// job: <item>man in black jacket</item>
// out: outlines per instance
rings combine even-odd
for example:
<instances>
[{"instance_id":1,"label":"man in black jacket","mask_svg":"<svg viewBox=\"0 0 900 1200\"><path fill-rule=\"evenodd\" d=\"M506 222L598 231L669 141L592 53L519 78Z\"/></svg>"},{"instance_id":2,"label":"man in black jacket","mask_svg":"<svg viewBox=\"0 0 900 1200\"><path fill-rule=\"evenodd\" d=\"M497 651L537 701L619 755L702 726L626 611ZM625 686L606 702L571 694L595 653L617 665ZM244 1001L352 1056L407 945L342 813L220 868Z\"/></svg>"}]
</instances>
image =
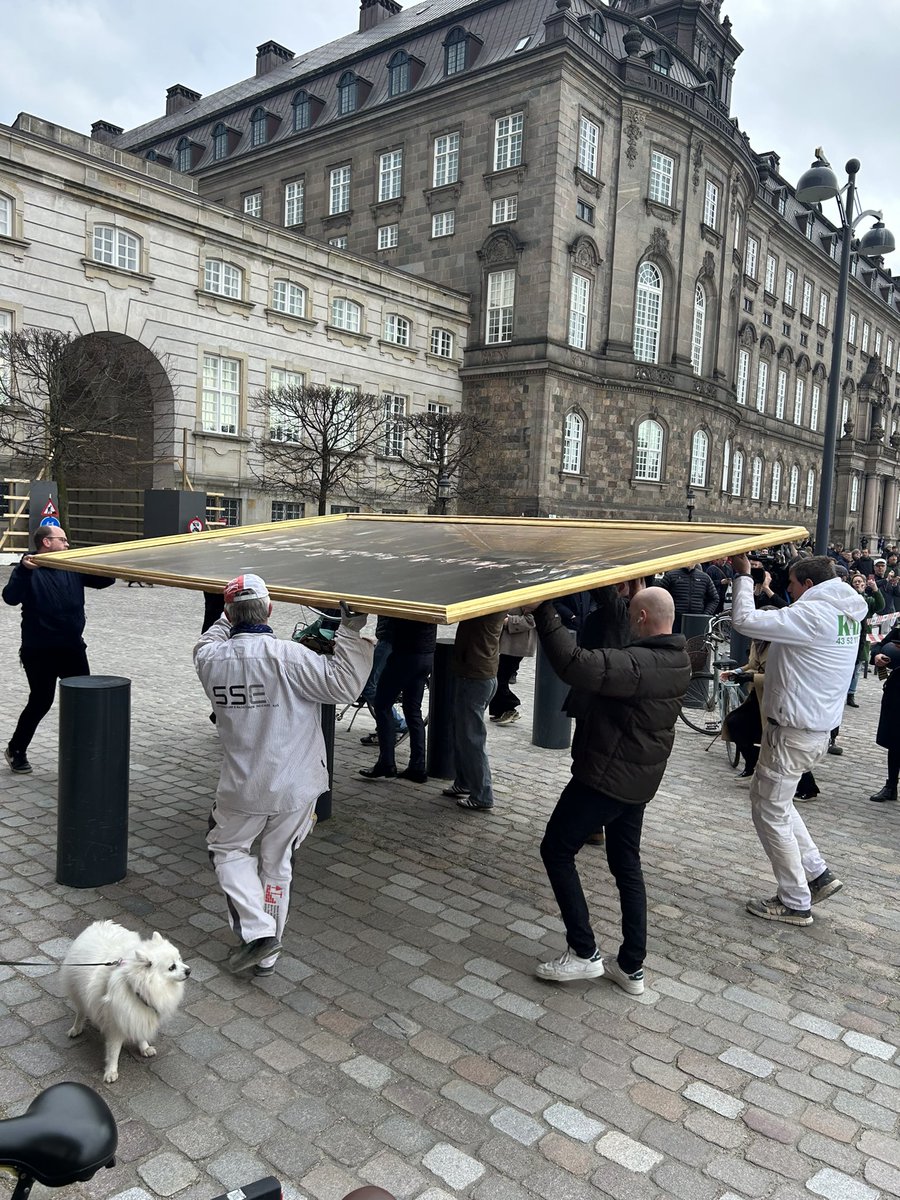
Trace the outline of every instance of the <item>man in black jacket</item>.
<instances>
[{"instance_id":1,"label":"man in black jacket","mask_svg":"<svg viewBox=\"0 0 900 1200\"><path fill-rule=\"evenodd\" d=\"M686 614L699 614L711 616L716 613L719 603L719 593L713 581L698 565L676 569L666 572L661 581L661 586L671 594L674 604L674 630L681 632L681 618Z\"/></svg>"},{"instance_id":2,"label":"man in black jacket","mask_svg":"<svg viewBox=\"0 0 900 1200\"><path fill-rule=\"evenodd\" d=\"M22 637L20 657L29 685L29 696L5 753L6 762L14 773L29 773L33 769L27 757L27 749L40 722L52 706L57 679L90 674L82 633L85 625L84 587L105 588L114 584L114 579L43 568L39 559L44 555L66 550L69 544L63 529L58 526L41 526L34 535L34 554L25 556L13 570L1 597L9 605L22 605Z\"/></svg>"},{"instance_id":3,"label":"man in black jacket","mask_svg":"<svg viewBox=\"0 0 900 1200\"><path fill-rule=\"evenodd\" d=\"M542 979L564 982L607 975L630 995L644 991L643 965L646 949L646 898L640 858L640 842L644 809L661 782L674 740L674 725L692 674L683 636L672 634L674 606L666 590L654 586L637 592L629 605L629 620L633 640L627 647L589 650L573 646L551 604L542 604L535 612L536 626L548 659L561 680L573 686L568 710L578 718L572 748L572 779L564 789L546 829L540 852L566 928L568 948L559 959L539 965L535 973ZM574 858L591 834L602 826L606 829L607 860L620 894L623 942L616 957L600 957Z\"/></svg>"}]
</instances>

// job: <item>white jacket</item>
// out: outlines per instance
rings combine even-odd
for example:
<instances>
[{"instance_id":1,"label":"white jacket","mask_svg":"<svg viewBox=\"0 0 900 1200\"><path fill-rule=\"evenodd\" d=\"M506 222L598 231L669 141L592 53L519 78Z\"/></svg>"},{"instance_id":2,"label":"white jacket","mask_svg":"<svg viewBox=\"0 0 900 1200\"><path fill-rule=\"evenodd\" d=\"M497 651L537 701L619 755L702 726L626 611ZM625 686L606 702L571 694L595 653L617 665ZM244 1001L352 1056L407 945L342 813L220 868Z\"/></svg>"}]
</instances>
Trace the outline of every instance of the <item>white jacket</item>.
<instances>
[{"instance_id":1,"label":"white jacket","mask_svg":"<svg viewBox=\"0 0 900 1200\"><path fill-rule=\"evenodd\" d=\"M196 671L216 714L223 755L216 800L227 810L268 815L311 807L328 785L325 746L320 724L319 705L358 699L371 669L374 645L343 625L337 630L334 656L321 656L301 645L264 633L240 633L230 637L230 625L224 615L203 634L193 652Z\"/></svg>"},{"instance_id":2,"label":"white jacket","mask_svg":"<svg viewBox=\"0 0 900 1200\"><path fill-rule=\"evenodd\" d=\"M755 609L751 576L735 576L733 582L732 619L735 630L747 636L770 642L765 673L766 714L780 725L812 731L830 731L840 725L859 646L860 626L868 611L864 598L838 577L810 588L788 607L765 611Z\"/></svg>"}]
</instances>

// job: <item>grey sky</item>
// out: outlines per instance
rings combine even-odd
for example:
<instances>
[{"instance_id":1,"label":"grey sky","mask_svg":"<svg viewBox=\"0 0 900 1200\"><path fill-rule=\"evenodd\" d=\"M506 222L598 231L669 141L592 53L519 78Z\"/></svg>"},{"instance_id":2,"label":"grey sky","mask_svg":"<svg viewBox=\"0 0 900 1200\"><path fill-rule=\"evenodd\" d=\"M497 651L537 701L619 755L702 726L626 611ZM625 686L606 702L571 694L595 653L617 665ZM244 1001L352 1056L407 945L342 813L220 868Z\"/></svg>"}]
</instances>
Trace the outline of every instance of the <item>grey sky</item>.
<instances>
[{"instance_id":1,"label":"grey sky","mask_svg":"<svg viewBox=\"0 0 900 1200\"><path fill-rule=\"evenodd\" d=\"M298 53L353 31L358 23L358 0L268 0L259 6L242 0L0 0L0 121L7 123L23 110L86 133L99 118L130 128L162 114L166 87L179 82L207 94L254 73L256 45L272 38ZM783 174L792 181L810 163L813 149L822 144L837 170L853 155L862 161L859 183L863 207L884 208L886 222L900 237L900 162L887 135L896 108L894 67L900 47L900 0L763 0L725 0L723 12L728 11L744 53L738 62L732 111L757 150L776 150L781 156Z\"/></svg>"}]
</instances>

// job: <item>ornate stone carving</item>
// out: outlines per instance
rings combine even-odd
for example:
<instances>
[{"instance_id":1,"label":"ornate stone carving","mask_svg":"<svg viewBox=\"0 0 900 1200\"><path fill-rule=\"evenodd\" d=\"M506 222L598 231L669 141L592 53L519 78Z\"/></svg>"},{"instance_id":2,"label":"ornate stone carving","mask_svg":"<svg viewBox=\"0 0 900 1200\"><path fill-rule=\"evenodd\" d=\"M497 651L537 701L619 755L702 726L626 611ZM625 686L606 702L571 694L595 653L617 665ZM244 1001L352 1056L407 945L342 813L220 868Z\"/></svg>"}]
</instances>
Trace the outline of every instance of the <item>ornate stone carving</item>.
<instances>
[{"instance_id":1,"label":"ornate stone carving","mask_svg":"<svg viewBox=\"0 0 900 1200\"><path fill-rule=\"evenodd\" d=\"M487 266L502 263L514 262L522 252L524 245L507 230L500 230L488 237L477 253L480 260Z\"/></svg>"},{"instance_id":2,"label":"ornate stone carving","mask_svg":"<svg viewBox=\"0 0 900 1200\"><path fill-rule=\"evenodd\" d=\"M716 269L715 258L711 251L706 251L704 255L700 271L700 278L706 278L715 279Z\"/></svg>"},{"instance_id":3,"label":"ornate stone carving","mask_svg":"<svg viewBox=\"0 0 900 1200\"><path fill-rule=\"evenodd\" d=\"M646 196L644 201L647 214L672 223L673 225L677 225L680 215L680 211L652 200Z\"/></svg>"},{"instance_id":4,"label":"ornate stone carving","mask_svg":"<svg viewBox=\"0 0 900 1200\"><path fill-rule=\"evenodd\" d=\"M695 145L693 153L693 170L692 183L695 194L699 187L701 167L702 168L705 145L703 139L698 139Z\"/></svg>"},{"instance_id":5,"label":"ornate stone carving","mask_svg":"<svg viewBox=\"0 0 900 1200\"><path fill-rule=\"evenodd\" d=\"M662 227L658 226L653 229L649 243L645 254L670 260L669 245L669 238L667 233Z\"/></svg>"},{"instance_id":6,"label":"ornate stone carving","mask_svg":"<svg viewBox=\"0 0 900 1200\"><path fill-rule=\"evenodd\" d=\"M849 436L853 434L854 428L854 423L852 419L848 418L845 422L843 427L845 435Z\"/></svg>"},{"instance_id":7,"label":"ornate stone carving","mask_svg":"<svg viewBox=\"0 0 900 1200\"><path fill-rule=\"evenodd\" d=\"M671 371L667 371L654 366L639 365L635 367L635 379L641 382L665 386L674 386L675 382L675 373Z\"/></svg>"},{"instance_id":8,"label":"ornate stone carving","mask_svg":"<svg viewBox=\"0 0 900 1200\"><path fill-rule=\"evenodd\" d=\"M482 361L486 364L500 363L505 362L508 358L508 350L505 348L499 348L482 351Z\"/></svg>"},{"instance_id":9,"label":"ornate stone carving","mask_svg":"<svg viewBox=\"0 0 900 1200\"><path fill-rule=\"evenodd\" d=\"M590 237L583 235L575 239L569 246L569 253L573 266L592 272L598 268L602 263L597 246Z\"/></svg>"},{"instance_id":10,"label":"ornate stone carving","mask_svg":"<svg viewBox=\"0 0 900 1200\"><path fill-rule=\"evenodd\" d=\"M748 321L743 324L739 333L739 339L743 347L751 347L757 342L757 334L754 326Z\"/></svg>"},{"instance_id":11,"label":"ornate stone carving","mask_svg":"<svg viewBox=\"0 0 900 1200\"><path fill-rule=\"evenodd\" d=\"M699 380L695 380L694 385L694 389L695 393L709 399L715 399L717 392L715 385Z\"/></svg>"},{"instance_id":12,"label":"ornate stone carving","mask_svg":"<svg viewBox=\"0 0 900 1200\"><path fill-rule=\"evenodd\" d=\"M627 145L626 157L629 164L633 169L638 157L638 144L642 138L646 115L642 110L628 107L625 111L625 132Z\"/></svg>"}]
</instances>

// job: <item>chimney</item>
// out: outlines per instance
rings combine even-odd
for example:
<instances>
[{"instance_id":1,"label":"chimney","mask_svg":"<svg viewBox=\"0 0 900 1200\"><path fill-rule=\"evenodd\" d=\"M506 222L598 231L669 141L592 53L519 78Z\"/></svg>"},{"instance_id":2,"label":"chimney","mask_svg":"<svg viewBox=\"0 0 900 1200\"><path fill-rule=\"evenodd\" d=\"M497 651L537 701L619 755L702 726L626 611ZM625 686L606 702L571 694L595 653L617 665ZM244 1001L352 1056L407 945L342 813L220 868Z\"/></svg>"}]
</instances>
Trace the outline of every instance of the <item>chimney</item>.
<instances>
[{"instance_id":1,"label":"chimney","mask_svg":"<svg viewBox=\"0 0 900 1200\"><path fill-rule=\"evenodd\" d=\"M401 5L395 0L361 0L359 24L359 32L365 31L377 25L402 11Z\"/></svg>"},{"instance_id":2,"label":"chimney","mask_svg":"<svg viewBox=\"0 0 900 1200\"><path fill-rule=\"evenodd\" d=\"M174 114L190 106L201 98L201 94L179 84L167 89L166 98L166 116Z\"/></svg>"},{"instance_id":3,"label":"chimney","mask_svg":"<svg viewBox=\"0 0 900 1200\"><path fill-rule=\"evenodd\" d=\"M116 138L124 132L123 128L106 121L98 120L91 125L91 139L104 144L111 145L115 143Z\"/></svg>"},{"instance_id":4,"label":"chimney","mask_svg":"<svg viewBox=\"0 0 900 1200\"><path fill-rule=\"evenodd\" d=\"M294 52L272 40L257 46L256 68L255 73L257 77L266 74L294 57Z\"/></svg>"}]
</instances>

